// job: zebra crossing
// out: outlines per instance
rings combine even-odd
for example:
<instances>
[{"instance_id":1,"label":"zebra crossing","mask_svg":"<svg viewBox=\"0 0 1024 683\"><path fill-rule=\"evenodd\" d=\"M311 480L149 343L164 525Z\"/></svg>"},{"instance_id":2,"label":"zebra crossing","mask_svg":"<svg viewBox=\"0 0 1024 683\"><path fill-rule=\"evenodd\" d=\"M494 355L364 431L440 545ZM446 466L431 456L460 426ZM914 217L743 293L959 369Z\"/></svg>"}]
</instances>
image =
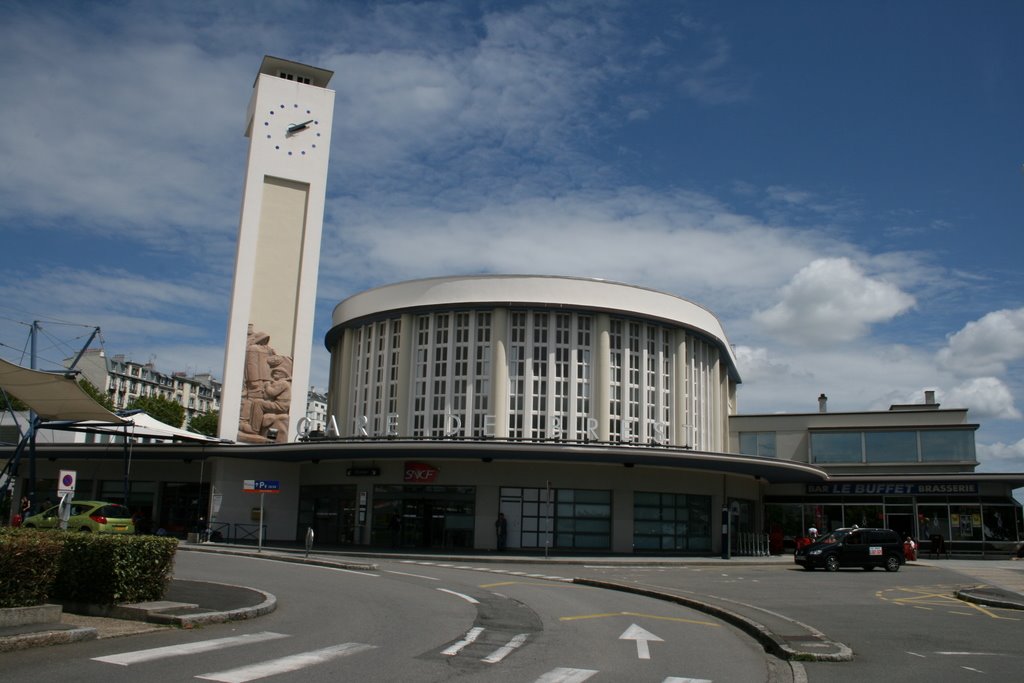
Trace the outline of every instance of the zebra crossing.
<instances>
[{"instance_id":1,"label":"zebra crossing","mask_svg":"<svg viewBox=\"0 0 1024 683\"><path fill-rule=\"evenodd\" d=\"M316 649L218 671L194 674L192 678L220 683L246 683L300 670L372 651L379 646L372 644L349 642ZM270 641L288 638L288 634L266 631L168 646L130 651L93 658L97 662L126 667L153 661L180 658L232 648L249 647ZM581 683L601 674L599 670L565 667L556 667L534 679L531 683ZM467 632L463 638L438 653L446 657L464 656L481 638L485 629L477 627ZM487 664L496 664L527 642L528 634L517 634L512 639L478 660ZM660 683L713 683L706 679L669 677Z\"/></svg>"}]
</instances>

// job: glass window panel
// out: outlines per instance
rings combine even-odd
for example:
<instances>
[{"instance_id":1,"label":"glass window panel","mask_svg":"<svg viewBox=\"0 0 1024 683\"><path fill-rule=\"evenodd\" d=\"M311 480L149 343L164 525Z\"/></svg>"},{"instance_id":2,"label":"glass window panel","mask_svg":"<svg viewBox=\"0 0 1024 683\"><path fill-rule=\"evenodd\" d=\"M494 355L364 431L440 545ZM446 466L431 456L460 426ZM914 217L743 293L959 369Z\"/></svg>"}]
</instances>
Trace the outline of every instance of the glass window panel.
<instances>
[{"instance_id":1,"label":"glass window panel","mask_svg":"<svg viewBox=\"0 0 1024 683\"><path fill-rule=\"evenodd\" d=\"M660 509L652 507L636 507L634 510L634 520L656 520L660 519Z\"/></svg>"},{"instance_id":2,"label":"glass window panel","mask_svg":"<svg viewBox=\"0 0 1024 683\"><path fill-rule=\"evenodd\" d=\"M538 503L532 502L527 503L523 503L522 508L522 512L524 516L536 516L539 514L538 510L539 508Z\"/></svg>"},{"instance_id":3,"label":"glass window panel","mask_svg":"<svg viewBox=\"0 0 1024 683\"><path fill-rule=\"evenodd\" d=\"M639 521L634 523L634 533L637 535L647 536L660 534L661 530L661 524L654 521Z\"/></svg>"},{"instance_id":4,"label":"glass window panel","mask_svg":"<svg viewBox=\"0 0 1024 683\"><path fill-rule=\"evenodd\" d=\"M575 490L575 501L578 503L610 503L611 499L610 491Z\"/></svg>"},{"instance_id":5,"label":"glass window panel","mask_svg":"<svg viewBox=\"0 0 1024 683\"><path fill-rule=\"evenodd\" d=\"M610 517L611 511L609 505L591 504L586 505L580 504L575 505L575 516L579 518L581 517L588 518L606 518Z\"/></svg>"},{"instance_id":6,"label":"glass window panel","mask_svg":"<svg viewBox=\"0 0 1024 683\"><path fill-rule=\"evenodd\" d=\"M917 431L896 431L874 432L869 431L864 434L865 455L867 462L914 462L918 461L917 452Z\"/></svg>"},{"instance_id":7,"label":"glass window panel","mask_svg":"<svg viewBox=\"0 0 1024 683\"><path fill-rule=\"evenodd\" d=\"M578 533L598 533L607 534L610 529L610 522L607 520L581 520L577 519L575 525L575 531Z\"/></svg>"},{"instance_id":8,"label":"glass window panel","mask_svg":"<svg viewBox=\"0 0 1024 683\"><path fill-rule=\"evenodd\" d=\"M637 536L634 540L634 548L642 550L659 550L660 548L659 540L657 537L641 536Z\"/></svg>"},{"instance_id":9,"label":"glass window panel","mask_svg":"<svg viewBox=\"0 0 1024 683\"><path fill-rule=\"evenodd\" d=\"M812 432L810 436L813 461L819 463L845 463L862 462L861 432Z\"/></svg>"},{"instance_id":10,"label":"glass window panel","mask_svg":"<svg viewBox=\"0 0 1024 683\"><path fill-rule=\"evenodd\" d=\"M951 538L955 541L982 541L982 519L980 506L974 505L955 505L950 507L950 516Z\"/></svg>"},{"instance_id":11,"label":"glass window panel","mask_svg":"<svg viewBox=\"0 0 1024 683\"><path fill-rule=\"evenodd\" d=\"M603 549L607 548L609 544L607 535L578 535L575 539L575 547L579 548L596 549Z\"/></svg>"},{"instance_id":12,"label":"glass window panel","mask_svg":"<svg viewBox=\"0 0 1024 683\"><path fill-rule=\"evenodd\" d=\"M747 455L757 455L758 441L758 436L756 432L740 432L740 453Z\"/></svg>"},{"instance_id":13,"label":"glass window panel","mask_svg":"<svg viewBox=\"0 0 1024 683\"><path fill-rule=\"evenodd\" d=\"M884 519L882 505L846 505L844 511L844 526L850 527L856 525L862 527L884 527Z\"/></svg>"},{"instance_id":14,"label":"glass window panel","mask_svg":"<svg viewBox=\"0 0 1024 683\"><path fill-rule=\"evenodd\" d=\"M560 518L571 518L573 515L573 504L557 504L557 516Z\"/></svg>"},{"instance_id":15,"label":"glass window panel","mask_svg":"<svg viewBox=\"0 0 1024 683\"><path fill-rule=\"evenodd\" d=\"M921 446L921 460L926 461L976 461L975 443L974 432L970 430L922 430L920 434Z\"/></svg>"},{"instance_id":16,"label":"glass window panel","mask_svg":"<svg viewBox=\"0 0 1024 683\"><path fill-rule=\"evenodd\" d=\"M1003 541L1012 541L1017 539L1014 530L1014 508L1010 506L991 505L987 504L983 507L984 519L983 532L986 540Z\"/></svg>"},{"instance_id":17,"label":"glass window panel","mask_svg":"<svg viewBox=\"0 0 1024 683\"><path fill-rule=\"evenodd\" d=\"M939 536L947 541L950 537L949 518L949 510L947 505L918 505L919 536L918 537L922 539L928 539L933 536Z\"/></svg>"},{"instance_id":18,"label":"glass window panel","mask_svg":"<svg viewBox=\"0 0 1024 683\"><path fill-rule=\"evenodd\" d=\"M521 543L523 547L539 547L538 539L538 535L535 533L523 533L521 536Z\"/></svg>"}]
</instances>

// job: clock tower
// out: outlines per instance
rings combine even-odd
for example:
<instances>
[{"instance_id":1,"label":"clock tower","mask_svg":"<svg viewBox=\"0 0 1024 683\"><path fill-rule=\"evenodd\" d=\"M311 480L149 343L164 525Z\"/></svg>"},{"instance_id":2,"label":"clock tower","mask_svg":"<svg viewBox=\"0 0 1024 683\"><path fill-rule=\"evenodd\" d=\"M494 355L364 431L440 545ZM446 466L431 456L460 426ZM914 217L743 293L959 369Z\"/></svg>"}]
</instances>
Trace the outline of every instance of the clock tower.
<instances>
[{"instance_id":1,"label":"clock tower","mask_svg":"<svg viewBox=\"0 0 1024 683\"><path fill-rule=\"evenodd\" d=\"M266 55L262 62L247 111L248 162L243 193L232 298L227 335L219 430L220 438L255 443L294 441L296 423L304 415L309 382L315 300L335 92L326 88L334 72Z\"/></svg>"}]
</instances>

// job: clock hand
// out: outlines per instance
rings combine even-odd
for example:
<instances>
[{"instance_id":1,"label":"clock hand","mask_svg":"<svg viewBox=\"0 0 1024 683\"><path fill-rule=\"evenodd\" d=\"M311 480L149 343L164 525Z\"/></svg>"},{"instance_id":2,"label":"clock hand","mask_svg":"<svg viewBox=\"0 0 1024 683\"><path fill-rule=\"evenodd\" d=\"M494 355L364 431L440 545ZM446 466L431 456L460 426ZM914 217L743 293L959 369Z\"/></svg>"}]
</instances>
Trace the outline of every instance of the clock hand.
<instances>
[{"instance_id":1,"label":"clock hand","mask_svg":"<svg viewBox=\"0 0 1024 683\"><path fill-rule=\"evenodd\" d=\"M294 124L290 124L286 132L290 134L306 129L313 121L312 119L301 123Z\"/></svg>"}]
</instances>

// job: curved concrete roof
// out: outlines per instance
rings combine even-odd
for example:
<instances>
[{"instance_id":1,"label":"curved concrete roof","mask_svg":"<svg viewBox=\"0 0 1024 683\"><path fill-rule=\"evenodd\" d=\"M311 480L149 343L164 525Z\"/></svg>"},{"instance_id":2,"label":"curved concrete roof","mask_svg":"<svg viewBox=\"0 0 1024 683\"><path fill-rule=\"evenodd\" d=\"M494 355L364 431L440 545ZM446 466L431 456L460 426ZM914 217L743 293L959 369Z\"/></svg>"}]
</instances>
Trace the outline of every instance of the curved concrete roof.
<instances>
[{"instance_id":1,"label":"curved concrete roof","mask_svg":"<svg viewBox=\"0 0 1024 683\"><path fill-rule=\"evenodd\" d=\"M325 342L329 350L343 328L358 320L420 309L429 310L486 305L508 307L542 307L605 312L659 321L689 329L704 336L717 345L727 359L734 379L739 381L736 359L719 320L706 308L677 296L651 289L599 279L533 275L471 275L430 278L390 284L351 296L337 305L332 316L333 327L326 336Z\"/></svg>"}]
</instances>

